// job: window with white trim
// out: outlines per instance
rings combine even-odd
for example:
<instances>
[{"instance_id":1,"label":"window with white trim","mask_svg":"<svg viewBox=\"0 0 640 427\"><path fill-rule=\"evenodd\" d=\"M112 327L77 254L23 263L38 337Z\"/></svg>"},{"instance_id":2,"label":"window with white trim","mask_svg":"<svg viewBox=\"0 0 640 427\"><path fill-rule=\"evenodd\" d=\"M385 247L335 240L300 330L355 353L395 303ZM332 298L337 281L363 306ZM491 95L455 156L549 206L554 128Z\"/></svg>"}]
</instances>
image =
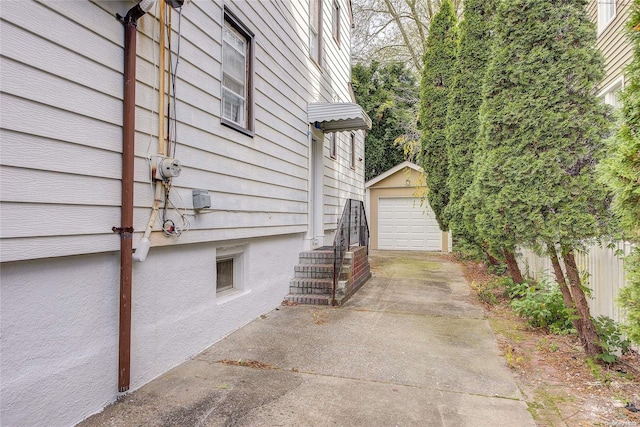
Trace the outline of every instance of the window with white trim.
<instances>
[{"instance_id":1,"label":"window with white trim","mask_svg":"<svg viewBox=\"0 0 640 427\"><path fill-rule=\"evenodd\" d=\"M218 259L216 263L216 292L220 292L232 289L234 288L234 258L225 258L221 259Z\"/></svg>"},{"instance_id":2,"label":"window with white trim","mask_svg":"<svg viewBox=\"0 0 640 427\"><path fill-rule=\"evenodd\" d=\"M599 95L603 100L606 104L611 105L614 109L618 109L622 107L622 104L620 98L620 94L623 88L624 84L624 80L622 76L621 76L615 80L601 91Z\"/></svg>"},{"instance_id":3,"label":"window with white trim","mask_svg":"<svg viewBox=\"0 0 640 427\"><path fill-rule=\"evenodd\" d=\"M222 60L222 96L221 119L222 123L247 133L253 133L252 76L253 35L231 14L225 10L223 31Z\"/></svg>"},{"instance_id":4,"label":"window with white trim","mask_svg":"<svg viewBox=\"0 0 640 427\"><path fill-rule=\"evenodd\" d=\"M337 159L337 132L334 132L329 134L330 148L330 157L333 159Z\"/></svg>"},{"instance_id":5,"label":"window with white trim","mask_svg":"<svg viewBox=\"0 0 640 427\"><path fill-rule=\"evenodd\" d=\"M243 287L243 268L244 246L229 248L222 248L217 250L216 261L216 293L220 293L235 290L241 290Z\"/></svg>"},{"instance_id":6,"label":"window with white trim","mask_svg":"<svg viewBox=\"0 0 640 427\"><path fill-rule=\"evenodd\" d=\"M322 35L322 0L309 0L309 25L310 29L309 52L311 58L319 65L321 65Z\"/></svg>"},{"instance_id":7,"label":"window with white trim","mask_svg":"<svg viewBox=\"0 0 640 427\"><path fill-rule=\"evenodd\" d=\"M616 16L616 0L597 0L598 8L598 17L597 22L598 30L598 34L600 34Z\"/></svg>"},{"instance_id":8,"label":"window with white trim","mask_svg":"<svg viewBox=\"0 0 640 427\"><path fill-rule=\"evenodd\" d=\"M351 169L355 169L356 164L356 160L355 147L356 147L355 140L355 134L351 132L350 137L350 167Z\"/></svg>"}]
</instances>

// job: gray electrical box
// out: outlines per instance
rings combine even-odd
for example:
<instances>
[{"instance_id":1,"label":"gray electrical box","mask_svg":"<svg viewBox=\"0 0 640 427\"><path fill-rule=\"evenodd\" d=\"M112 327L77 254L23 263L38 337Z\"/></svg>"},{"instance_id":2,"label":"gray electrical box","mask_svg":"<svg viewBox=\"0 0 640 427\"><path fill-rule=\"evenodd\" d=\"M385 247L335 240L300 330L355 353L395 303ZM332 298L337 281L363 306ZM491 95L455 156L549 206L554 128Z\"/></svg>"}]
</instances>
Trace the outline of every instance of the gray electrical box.
<instances>
[{"instance_id":1,"label":"gray electrical box","mask_svg":"<svg viewBox=\"0 0 640 427\"><path fill-rule=\"evenodd\" d=\"M193 208L196 210L203 209L211 207L211 199L208 190L202 189L192 189L193 204Z\"/></svg>"}]
</instances>

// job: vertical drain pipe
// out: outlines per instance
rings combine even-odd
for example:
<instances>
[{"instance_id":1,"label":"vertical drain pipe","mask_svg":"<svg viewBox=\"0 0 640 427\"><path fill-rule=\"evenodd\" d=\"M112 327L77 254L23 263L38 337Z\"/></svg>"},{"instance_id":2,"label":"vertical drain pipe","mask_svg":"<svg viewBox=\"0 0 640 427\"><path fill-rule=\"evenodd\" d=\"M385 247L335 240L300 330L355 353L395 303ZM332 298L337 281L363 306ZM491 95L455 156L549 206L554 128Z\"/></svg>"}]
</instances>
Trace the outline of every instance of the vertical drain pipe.
<instances>
[{"instance_id":1,"label":"vertical drain pipe","mask_svg":"<svg viewBox=\"0 0 640 427\"><path fill-rule=\"evenodd\" d=\"M120 300L118 388L119 392L126 392L130 386L131 313L132 283L132 249L133 215L134 162L135 132L135 114L136 58L137 20L145 14L154 4L155 0L143 0L128 11L124 18L117 13L116 17L124 26L125 32L124 51L123 135L122 160L122 191L121 224L120 228L114 227L114 232L118 232L121 238L120 257Z\"/></svg>"},{"instance_id":2,"label":"vertical drain pipe","mask_svg":"<svg viewBox=\"0 0 640 427\"><path fill-rule=\"evenodd\" d=\"M125 22L124 101L123 125L122 176L122 195L120 269L120 300L118 388L119 392L127 391L130 386L130 359L131 325L132 271L132 244L133 222L133 185L135 122L136 42L136 22Z\"/></svg>"}]
</instances>

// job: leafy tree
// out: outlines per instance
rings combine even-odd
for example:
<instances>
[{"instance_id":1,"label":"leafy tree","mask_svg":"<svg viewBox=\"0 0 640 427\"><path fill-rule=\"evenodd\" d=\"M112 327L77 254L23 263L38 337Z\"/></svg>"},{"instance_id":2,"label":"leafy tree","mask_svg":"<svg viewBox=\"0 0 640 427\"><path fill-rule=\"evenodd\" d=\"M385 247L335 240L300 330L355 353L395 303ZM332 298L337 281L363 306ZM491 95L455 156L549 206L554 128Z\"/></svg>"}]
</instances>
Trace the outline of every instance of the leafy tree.
<instances>
[{"instance_id":1,"label":"leafy tree","mask_svg":"<svg viewBox=\"0 0 640 427\"><path fill-rule=\"evenodd\" d=\"M441 0L351 0L353 19L357 23L352 34L352 53L357 62L368 62L375 60L385 63L391 61L400 61L407 64L408 68L419 74L422 70L424 49L430 23L440 7ZM461 10L462 0L453 0L453 4L456 11Z\"/></svg>"},{"instance_id":2,"label":"leafy tree","mask_svg":"<svg viewBox=\"0 0 640 427\"><path fill-rule=\"evenodd\" d=\"M479 125L478 114L481 102L482 80L479 76L484 76L490 55L492 36L493 16L499 0L466 0L464 10L464 17L459 26L459 44L447 114L447 135L448 179L447 183L450 193L449 202L445 209L445 214L457 245L469 248L482 246L476 237L475 224L472 203L463 197L473 181L473 162Z\"/></svg>"},{"instance_id":3,"label":"leafy tree","mask_svg":"<svg viewBox=\"0 0 640 427\"><path fill-rule=\"evenodd\" d=\"M609 140L608 155L601 168L603 182L609 185L614 194L613 207L618 216L626 238L640 245L640 0L634 0L631 10L631 15L627 25L629 38L633 48L633 59L626 69L627 85L621 96L623 106L620 112L620 125L613 137ZM621 290L619 300L621 306L627 309L628 321L623 328L631 340L640 344L640 247L636 246L631 255L624 260L627 271L627 286Z\"/></svg>"},{"instance_id":4,"label":"leafy tree","mask_svg":"<svg viewBox=\"0 0 640 427\"><path fill-rule=\"evenodd\" d=\"M456 18L451 0L443 0L440 10L434 17L431 23L427 40L421 84L419 127L422 131L421 143L421 150L419 160L425 172L429 203L433 210L441 230L448 231L448 224L443 214L449 199L449 193L447 184L448 172L448 164L446 130L448 101L453 81L457 39Z\"/></svg>"},{"instance_id":5,"label":"leafy tree","mask_svg":"<svg viewBox=\"0 0 640 427\"><path fill-rule=\"evenodd\" d=\"M594 89L603 76L603 59L595 47L595 28L585 10L586 0L505 0L498 6L494 46L486 75L480 112L479 153L473 188L476 200L483 201L475 219L479 233L484 239L508 247L524 244L549 253L566 306L577 314L574 324L586 353L593 356L603 352L591 317L574 255L589 240L607 233L610 220L606 188L596 181L595 166L603 153L603 141L608 128L607 109L594 94ZM559 268L558 257L562 258L566 267L566 274Z\"/></svg>"},{"instance_id":6,"label":"leafy tree","mask_svg":"<svg viewBox=\"0 0 640 427\"><path fill-rule=\"evenodd\" d=\"M415 114L414 109L418 102L416 95L417 89L417 84L413 75L403 63L396 62L384 65L374 61L369 65L356 64L352 71L352 84L357 101L372 119L373 123L371 131L367 133L365 141L365 180L371 179L400 163L404 160L403 147L394 141L411 131L411 125L415 122L413 118Z\"/></svg>"}]
</instances>

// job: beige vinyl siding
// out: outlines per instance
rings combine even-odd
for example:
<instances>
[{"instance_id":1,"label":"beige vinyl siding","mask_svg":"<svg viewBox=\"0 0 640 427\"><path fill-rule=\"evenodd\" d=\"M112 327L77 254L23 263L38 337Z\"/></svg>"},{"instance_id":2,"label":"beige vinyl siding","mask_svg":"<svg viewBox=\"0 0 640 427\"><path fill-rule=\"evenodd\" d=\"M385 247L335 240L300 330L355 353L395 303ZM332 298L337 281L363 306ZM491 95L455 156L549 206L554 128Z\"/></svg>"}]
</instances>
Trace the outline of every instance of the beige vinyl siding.
<instances>
[{"instance_id":1,"label":"beige vinyl siding","mask_svg":"<svg viewBox=\"0 0 640 427\"><path fill-rule=\"evenodd\" d=\"M605 71L606 75L599 86L600 89L605 88L623 74L623 69L626 64L630 63L632 56L631 46L625 33L625 24L629 17L631 0L610 0L616 2L616 16L598 36L597 41L597 46L601 51L605 58ZM590 0L588 7L589 14L593 22L597 24L597 0Z\"/></svg>"}]
</instances>

